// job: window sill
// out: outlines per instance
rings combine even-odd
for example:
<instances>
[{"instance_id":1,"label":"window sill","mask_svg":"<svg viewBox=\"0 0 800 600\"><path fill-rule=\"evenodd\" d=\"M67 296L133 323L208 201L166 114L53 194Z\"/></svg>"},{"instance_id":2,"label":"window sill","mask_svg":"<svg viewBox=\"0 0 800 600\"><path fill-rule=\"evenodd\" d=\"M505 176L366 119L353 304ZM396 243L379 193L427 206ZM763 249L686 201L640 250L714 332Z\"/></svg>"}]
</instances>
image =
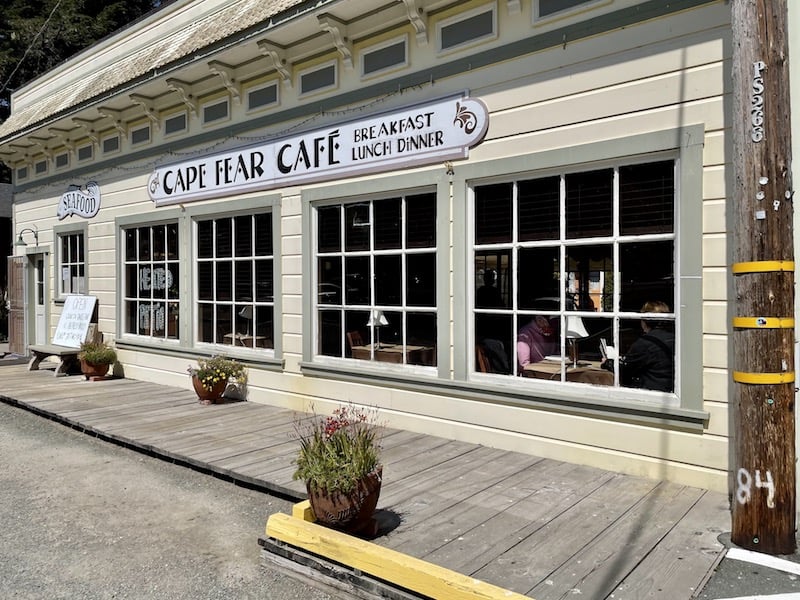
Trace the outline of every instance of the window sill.
<instances>
[{"instance_id":1,"label":"window sill","mask_svg":"<svg viewBox=\"0 0 800 600\"><path fill-rule=\"evenodd\" d=\"M114 344L117 349L137 351L145 350L149 353L177 357L185 357L192 359L199 357L209 357L223 352L220 348L190 348L174 345L177 341L169 340L162 342L149 342L126 339L117 339ZM273 356L265 356L251 350L247 352L224 352L227 356L247 365L274 371L283 371L284 360ZM229 349L233 346L225 346Z\"/></svg>"},{"instance_id":2,"label":"window sill","mask_svg":"<svg viewBox=\"0 0 800 600\"><path fill-rule=\"evenodd\" d=\"M575 393L575 387L566 392L560 389L554 389L545 396L540 388L533 390L524 389L520 386L510 386L481 381L456 381L439 379L434 377L422 379L417 372L401 372L397 369L348 366L330 364L302 362L300 366L304 375L370 384L381 387L399 387L409 391L455 395L467 399L506 405L534 408L609 420L620 420L648 426L672 428L700 433L706 428L710 413L660 403L610 398L608 393L602 398L586 397L585 393Z\"/></svg>"}]
</instances>

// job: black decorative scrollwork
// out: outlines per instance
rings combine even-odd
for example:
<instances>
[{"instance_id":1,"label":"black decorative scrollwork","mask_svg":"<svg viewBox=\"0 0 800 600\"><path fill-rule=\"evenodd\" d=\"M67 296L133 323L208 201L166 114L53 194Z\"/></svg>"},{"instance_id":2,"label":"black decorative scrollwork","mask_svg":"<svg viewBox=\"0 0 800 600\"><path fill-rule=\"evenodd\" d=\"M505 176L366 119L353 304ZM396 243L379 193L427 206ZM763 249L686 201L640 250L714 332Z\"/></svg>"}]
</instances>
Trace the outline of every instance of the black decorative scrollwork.
<instances>
[{"instance_id":1,"label":"black decorative scrollwork","mask_svg":"<svg viewBox=\"0 0 800 600\"><path fill-rule=\"evenodd\" d=\"M478 120L474 112L467 109L467 107L458 102L456 104L456 115L453 124L462 127L467 134L472 134L478 124Z\"/></svg>"}]
</instances>

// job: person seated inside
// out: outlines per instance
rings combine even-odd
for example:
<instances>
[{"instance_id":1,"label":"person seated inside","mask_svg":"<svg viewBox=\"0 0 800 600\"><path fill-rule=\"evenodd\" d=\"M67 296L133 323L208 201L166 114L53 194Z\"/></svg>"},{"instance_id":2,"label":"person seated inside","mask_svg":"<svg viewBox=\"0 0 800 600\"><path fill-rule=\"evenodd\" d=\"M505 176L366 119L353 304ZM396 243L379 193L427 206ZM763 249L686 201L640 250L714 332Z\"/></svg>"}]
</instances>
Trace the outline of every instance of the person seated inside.
<instances>
[{"instance_id":1,"label":"person seated inside","mask_svg":"<svg viewBox=\"0 0 800 600\"><path fill-rule=\"evenodd\" d=\"M477 308L499 308L504 306L504 304L500 290L496 285L497 279L497 272L493 269L485 269L483 275L483 285L479 287L476 291L475 303Z\"/></svg>"},{"instance_id":2,"label":"person seated inside","mask_svg":"<svg viewBox=\"0 0 800 600\"><path fill-rule=\"evenodd\" d=\"M675 334L665 327L665 322L657 319L650 318L640 320L643 333L631 346L626 354L619 359L620 378L623 385L659 391L670 392L674 391L674 366ZM644 304L641 313L670 313L669 305L660 301L652 301ZM613 363L604 360L603 367L613 370Z\"/></svg>"},{"instance_id":3,"label":"person seated inside","mask_svg":"<svg viewBox=\"0 0 800 600\"><path fill-rule=\"evenodd\" d=\"M541 315L537 315L519 330L517 338L517 355L520 374L526 365L542 361L546 356L558 353L560 343L558 335L549 318Z\"/></svg>"}]
</instances>

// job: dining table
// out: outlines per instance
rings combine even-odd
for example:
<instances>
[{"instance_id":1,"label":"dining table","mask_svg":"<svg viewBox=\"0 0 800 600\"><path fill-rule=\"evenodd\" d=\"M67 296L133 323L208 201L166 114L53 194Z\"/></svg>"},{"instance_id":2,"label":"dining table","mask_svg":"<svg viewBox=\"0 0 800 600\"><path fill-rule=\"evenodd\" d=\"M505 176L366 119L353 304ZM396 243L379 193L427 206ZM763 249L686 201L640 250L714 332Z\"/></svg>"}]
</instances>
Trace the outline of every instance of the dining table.
<instances>
[{"instance_id":1,"label":"dining table","mask_svg":"<svg viewBox=\"0 0 800 600\"><path fill-rule=\"evenodd\" d=\"M522 370L522 375L525 377L557 381L562 381L562 365L565 375L564 380L571 382L587 383L596 385L613 386L614 382L614 373L602 368L600 361L579 360L575 362L568 360L559 360L547 359L525 365Z\"/></svg>"}]
</instances>

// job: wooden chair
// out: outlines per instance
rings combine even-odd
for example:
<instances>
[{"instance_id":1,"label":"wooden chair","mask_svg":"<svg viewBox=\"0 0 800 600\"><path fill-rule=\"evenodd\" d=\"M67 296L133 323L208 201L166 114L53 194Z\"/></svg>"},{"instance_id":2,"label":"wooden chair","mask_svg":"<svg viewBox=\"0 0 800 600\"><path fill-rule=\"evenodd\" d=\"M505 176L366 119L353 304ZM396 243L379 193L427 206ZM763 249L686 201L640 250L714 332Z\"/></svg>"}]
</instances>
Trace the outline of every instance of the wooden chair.
<instances>
[{"instance_id":1,"label":"wooden chair","mask_svg":"<svg viewBox=\"0 0 800 600\"><path fill-rule=\"evenodd\" d=\"M362 339L361 335L359 331L352 331L346 333L348 344L351 350L355 346L364 346L364 343Z\"/></svg>"},{"instance_id":2,"label":"wooden chair","mask_svg":"<svg viewBox=\"0 0 800 600\"><path fill-rule=\"evenodd\" d=\"M476 360L476 367L479 372L485 373L489 373L493 372L488 358L484 349L480 344L476 344L475 348Z\"/></svg>"}]
</instances>

